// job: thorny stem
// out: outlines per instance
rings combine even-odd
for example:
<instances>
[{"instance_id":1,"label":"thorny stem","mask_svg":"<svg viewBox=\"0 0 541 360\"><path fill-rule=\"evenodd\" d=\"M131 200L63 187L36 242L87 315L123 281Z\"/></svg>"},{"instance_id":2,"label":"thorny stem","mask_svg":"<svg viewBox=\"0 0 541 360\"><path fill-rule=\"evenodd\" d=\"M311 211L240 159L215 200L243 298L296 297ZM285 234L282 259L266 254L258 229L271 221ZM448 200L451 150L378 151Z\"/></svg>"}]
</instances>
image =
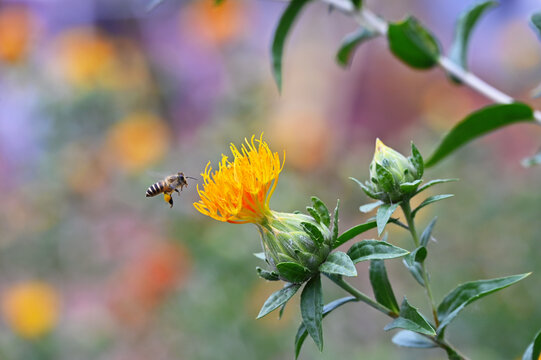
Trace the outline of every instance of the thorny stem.
<instances>
[{"instance_id":1,"label":"thorny stem","mask_svg":"<svg viewBox=\"0 0 541 360\"><path fill-rule=\"evenodd\" d=\"M415 227L415 223L413 217L409 200L401 202L401 206L405 217L416 248L420 246L419 238ZM424 262L421 262L421 271L427 296L429 300L432 311L433 316L436 327L439 327L439 322L435 302L433 297L426 267Z\"/></svg>"},{"instance_id":2,"label":"thorny stem","mask_svg":"<svg viewBox=\"0 0 541 360\"><path fill-rule=\"evenodd\" d=\"M451 75L482 95L496 103L505 104L513 103L515 100L510 96L497 89L478 77L474 74L457 65L447 57L440 55L438 59L438 65ZM388 25L386 21L380 18L368 9L364 8L358 11L354 8L352 2L348 0L320 0L330 5L348 15L350 15L362 26L366 26L382 35L387 35ZM534 117L537 124L541 126L541 111L535 110Z\"/></svg>"}]
</instances>

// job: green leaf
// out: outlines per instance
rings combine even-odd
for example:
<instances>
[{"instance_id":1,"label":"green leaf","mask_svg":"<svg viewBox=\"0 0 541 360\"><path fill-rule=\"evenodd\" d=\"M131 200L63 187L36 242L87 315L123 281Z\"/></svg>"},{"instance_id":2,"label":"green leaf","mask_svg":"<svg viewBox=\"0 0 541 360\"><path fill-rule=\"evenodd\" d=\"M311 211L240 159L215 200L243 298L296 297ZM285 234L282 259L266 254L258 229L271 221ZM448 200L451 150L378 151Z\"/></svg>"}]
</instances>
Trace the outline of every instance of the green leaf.
<instances>
[{"instance_id":1,"label":"green leaf","mask_svg":"<svg viewBox=\"0 0 541 360\"><path fill-rule=\"evenodd\" d=\"M365 204L361 206L360 206L359 210L364 213L366 213L370 212L385 202L379 200L378 201L371 203Z\"/></svg>"},{"instance_id":2,"label":"green leaf","mask_svg":"<svg viewBox=\"0 0 541 360\"><path fill-rule=\"evenodd\" d=\"M539 37L541 38L541 12L540 12L533 14L531 18L531 22L535 29Z\"/></svg>"},{"instance_id":3,"label":"green leaf","mask_svg":"<svg viewBox=\"0 0 541 360\"><path fill-rule=\"evenodd\" d=\"M506 277L486 280L481 280L469 282L460 285L448 294L437 307L437 312L440 323L438 328L438 332L443 331L446 326L453 320L464 307L477 300L496 291L503 289L521 280L530 275L529 273Z\"/></svg>"},{"instance_id":4,"label":"green leaf","mask_svg":"<svg viewBox=\"0 0 541 360\"><path fill-rule=\"evenodd\" d=\"M301 225L305 231L315 243L321 245L324 241L324 237L321 232L316 226L311 223L303 222L302 221L300 225Z\"/></svg>"},{"instance_id":5,"label":"green leaf","mask_svg":"<svg viewBox=\"0 0 541 360\"><path fill-rule=\"evenodd\" d=\"M312 195L311 199L313 206L318 213L320 217L323 224L328 227L330 226L330 214L328 209L324 203L318 198Z\"/></svg>"},{"instance_id":6,"label":"green leaf","mask_svg":"<svg viewBox=\"0 0 541 360\"><path fill-rule=\"evenodd\" d=\"M374 199L378 199L378 193L374 191L373 190L371 186L368 186L368 184L364 184L355 178L351 177L349 177L349 178L358 184L366 195Z\"/></svg>"},{"instance_id":7,"label":"green leaf","mask_svg":"<svg viewBox=\"0 0 541 360\"><path fill-rule=\"evenodd\" d=\"M306 327L308 333L313 339L321 352L323 348L322 320L323 306L321 280L319 274L311 279L305 286L301 295L301 299L300 303L301 309L301 314L304 326Z\"/></svg>"},{"instance_id":8,"label":"green leaf","mask_svg":"<svg viewBox=\"0 0 541 360\"><path fill-rule=\"evenodd\" d=\"M427 198L412 211L412 216L415 216L418 211L424 207L435 202L449 198L455 196L452 194L440 194L442 195L437 195L431 196Z\"/></svg>"},{"instance_id":9,"label":"green leaf","mask_svg":"<svg viewBox=\"0 0 541 360\"><path fill-rule=\"evenodd\" d=\"M361 261L390 259L404 256L408 254L408 251L385 242L377 240L364 240L357 243L352 246L347 253L355 264Z\"/></svg>"},{"instance_id":10,"label":"green leaf","mask_svg":"<svg viewBox=\"0 0 541 360\"><path fill-rule=\"evenodd\" d=\"M349 302L355 302L359 300L353 296L349 296L335 300L329 303L323 307L323 313L322 317L325 317L335 309ZM298 329L295 339L295 359L297 359L303 344L308 334L307 329L302 322Z\"/></svg>"},{"instance_id":11,"label":"green leaf","mask_svg":"<svg viewBox=\"0 0 541 360\"><path fill-rule=\"evenodd\" d=\"M437 63L440 52L440 47L437 41L431 33L426 29L412 16L402 22L389 24L388 33L387 35L391 52L406 64L417 69L427 69L433 67Z\"/></svg>"},{"instance_id":12,"label":"green leaf","mask_svg":"<svg viewBox=\"0 0 541 360\"><path fill-rule=\"evenodd\" d=\"M271 50L272 56L273 74L279 91L281 91L282 85L282 60L284 49L286 39L297 17L305 5L312 0L291 0L281 17L275 32Z\"/></svg>"},{"instance_id":13,"label":"green leaf","mask_svg":"<svg viewBox=\"0 0 541 360\"><path fill-rule=\"evenodd\" d=\"M353 3L354 8L358 10L361 9L362 5L362 0L351 0L352 5Z\"/></svg>"},{"instance_id":14,"label":"green leaf","mask_svg":"<svg viewBox=\"0 0 541 360\"><path fill-rule=\"evenodd\" d=\"M358 235L374 228L376 228L377 224L375 220L370 220L365 223L357 225L349 229L340 235L334 243L333 248L336 248L341 245Z\"/></svg>"},{"instance_id":15,"label":"green leaf","mask_svg":"<svg viewBox=\"0 0 541 360\"><path fill-rule=\"evenodd\" d=\"M419 284L424 287L425 285L424 279L422 273L422 263L427 255L427 251L425 247L421 246L409 254L404 257L403 262L406 267L410 272Z\"/></svg>"},{"instance_id":16,"label":"green leaf","mask_svg":"<svg viewBox=\"0 0 541 360\"><path fill-rule=\"evenodd\" d=\"M539 331L534 338L534 340L530 343L525 352L522 358L522 360L538 360L540 356L541 352L541 331Z\"/></svg>"},{"instance_id":17,"label":"green leaf","mask_svg":"<svg viewBox=\"0 0 541 360\"><path fill-rule=\"evenodd\" d=\"M434 227L437 220L437 217L434 217L434 218L425 229L421 235L420 240L420 245L424 247L426 247L431 237L432 232Z\"/></svg>"},{"instance_id":18,"label":"green leaf","mask_svg":"<svg viewBox=\"0 0 541 360\"><path fill-rule=\"evenodd\" d=\"M276 265L276 267L281 277L286 279L292 283L301 283L307 279L310 275L310 271L303 266L296 263L290 262L283 262Z\"/></svg>"},{"instance_id":19,"label":"green leaf","mask_svg":"<svg viewBox=\"0 0 541 360\"><path fill-rule=\"evenodd\" d=\"M388 278L384 262L383 260L371 260L369 270L369 276L373 291L377 302L398 313L399 309L398 304Z\"/></svg>"},{"instance_id":20,"label":"green leaf","mask_svg":"<svg viewBox=\"0 0 541 360\"><path fill-rule=\"evenodd\" d=\"M399 205L400 205L400 202L393 204L384 204L379 207L377 213L376 218L378 233L378 237L382 233L391 216Z\"/></svg>"},{"instance_id":21,"label":"green leaf","mask_svg":"<svg viewBox=\"0 0 541 360\"><path fill-rule=\"evenodd\" d=\"M321 219L319 215L316 210L312 207L306 207L306 209L308 212L314 219L317 223L321 223Z\"/></svg>"},{"instance_id":22,"label":"green leaf","mask_svg":"<svg viewBox=\"0 0 541 360\"><path fill-rule=\"evenodd\" d=\"M411 163L413 164L417 171L417 177L420 178L423 176L424 172L424 161L421 154L412 141L411 143L411 151L412 155L410 158Z\"/></svg>"},{"instance_id":23,"label":"green leaf","mask_svg":"<svg viewBox=\"0 0 541 360\"><path fill-rule=\"evenodd\" d=\"M521 164L525 167L530 167L541 164L541 152L531 157L526 158L521 161Z\"/></svg>"},{"instance_id":24,"label":"green leaf","mask_svg":"<svg viewBox=\"0 0 541 360\"><path fill-rule=\"evenodd\" d=\"M485 11L497 5L498 3L494 1L483 1L472 6L461 14L456 25L455 30L454 39L449 54L449 58L458 65L464 69L467 69L467 50L473 28Z\"/></svg>"},{"instance_id":25,"label":"green leaf","mask_svg":"<svg viewBox=\"0 0 541 360\"><path fill-rule=\"evenodd\" d=\"M339 200L338 198L337 203L334 212L333 220L332 233L332 244L336 243L338 237L339 229Z\"/></svg>"},{"instance_id":26,"label":"green leaf","mask_svg":"<svg viewBox=\"0 0 541 360\"><path fill-rule=\"evenodd\" d=\"M525 104L519 103L491 105L470 114L447 133L434 152L425 163L426 168L433 166L457 149L474 139L504 126L519 122L533 122L534 120L532 108Z\"/></svg>"},{"instance_id":27,"label":"green leaf","mask_svg":"<svg viewBox=\"0 0 541 360\"><path fill-rule=\"evenodd\" d=\"M375 32L362 27L353 32L347 35L342 41L339 51L337 52L336 59L337 63L342 66L345 67L349 66L353 57L354 52L359 45L378 36L378 33Z\"/></svg>"},{"instance_id":28,"label":"green leaf","mask_svg":"<svg viewBox=\"0 0 541 360\"><path fill-rule=\"evenodd\" d=\"M259 267L256 267L256 270L259 276L264 279L270 281L278 281L279 279L279 274L273 271L272 272L270 271L265 270Z\"/></svg>"},{"instance_id":29,"label":"green leaf","mask_svg":"<svg viewBox=\"0 0 541 360\"><path fill-rule=\"evenodd\" d=\"M415 192L420 184L421 184L422 180L419 179L412 182L408 182L400 184L400 191L403 193L411 194L411 193Z\"/></svg>"},{"instance_id":30,"label":"green leaf","mask_svg":"<svg viewBox=\"0 0 541 360\"><path fill-rule=\"evenodd\" d=\"M444 183L458 181L458 179L437 179L428 182L417 190L416 194L418 194L423 191L435 185Z\"/></svg>"},{"instance_id":31,"label":"green leaf","mask_svg":"<svg viewBox=\"0 0 541 360\"><path fill-rule=\"evenodd\" d=\"M344 252L336 251L329 255L324 263L320 265L319 270L324 273L341 275L348 276L357 276L357 272L355 267L350 257Z\"/></svg>"},{"instance_id":32,"label":"green leaf","mask_svg":"<svg viewBox=\"0 0 541 360\"><path fill-rule=\"evenodd\" d=\"M256 319L263 317L279 307L283 305L297 292L301 285L299 284L289 284L280 290L273 293L269 297L265 302L260 311Z\"/></svg>"},{"instance_id":33,"label":"green leaf","mask_svg":"<svg viewBox=\"0 0 541 360\"><path fill-rule=\"evenodd\" d=\"M430 339L415 332L407 330L402 330L397 333L392 339L393 343L399 346L411 348L431 348L438 346L432 341Z\"/></svg>"},{"instance_id":34,"label":"green leaf","mask_svg":"<svg viewBox=\"0 0 541 360\"><path fill-rule=\"evenodd\" d=\"M400 310L400 316L384 327L384 330L387 331L396 328L400 328L412 331L418 333L429 335L436 335L436 331L434 329L430 324L418 310L409 304L406 298L403 299Z\"/></svg>"},{"instance_id":35,"label":"green leaf","mask_svg":"<svg viewBox=\"0 0 541 360\"><path fill-rule=\"evenodd\" d=\"M394 190L395 186L395 181L393 176L389 170L388 170L378 163L376 163L376 174L378 183L381 189L382 189L386 192L391 192Z\"/></svg>"}]
</instances>

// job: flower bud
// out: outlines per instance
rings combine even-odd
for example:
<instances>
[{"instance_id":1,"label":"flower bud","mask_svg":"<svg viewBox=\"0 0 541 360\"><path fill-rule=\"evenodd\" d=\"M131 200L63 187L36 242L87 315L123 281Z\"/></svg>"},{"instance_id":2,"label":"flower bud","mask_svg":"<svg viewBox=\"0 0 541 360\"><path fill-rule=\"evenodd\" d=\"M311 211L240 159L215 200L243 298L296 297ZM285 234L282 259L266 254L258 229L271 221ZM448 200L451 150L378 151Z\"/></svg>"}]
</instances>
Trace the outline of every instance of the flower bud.
<instances>
[{"instance_id":1,"label":"flower bud","mask_svg":"<svg viewBox=\"0 0 541 360\"><path fill-rule=\"evenodd\" d=\"M276 271L282 280L293 283L302 283L318 272L318 268L326 259L331 249L332 234L328 227L315 221L310 215L285 213L271 211L271 216L267 217L265 222L256 224L260 232L263 247L267 261L272 268Z\"/></svg>"},{"instance_id":2,"label":"flower bud","mask_svg":"<svg viewBox=\"0 0 541 360\"><path fill-rule=\"evenodd\" d=\"M420 183L423 172L423 159L418 151L412 143L412 156L408 158L391 148L387 146L377 138L374 156L370 166L370 180L363 189L369 196L387 202L397 202L412 194Z\"/></svg>"}]
</instances>

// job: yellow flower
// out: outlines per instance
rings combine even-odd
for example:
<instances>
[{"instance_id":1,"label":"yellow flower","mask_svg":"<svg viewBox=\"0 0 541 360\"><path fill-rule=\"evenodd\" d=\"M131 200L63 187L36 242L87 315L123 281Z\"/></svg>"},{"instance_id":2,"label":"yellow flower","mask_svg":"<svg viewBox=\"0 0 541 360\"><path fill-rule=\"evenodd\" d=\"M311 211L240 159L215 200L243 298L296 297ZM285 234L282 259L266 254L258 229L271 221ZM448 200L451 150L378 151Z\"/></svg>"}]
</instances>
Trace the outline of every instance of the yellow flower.
<instances>
[{"instance_id":1,"label":"yellow flower","mask_svg":"<svg viewBox=\"0 0 541 360\"><path fill-rule=\"evenodd\" d=\"M7 323L11 327L14 332L22 337L32 339L43 335L50 331L56 324L58 320L59 304L59 298L57 292L48 284L40 282L26 282L14 286L8 289L3 296L2 301L2 311Z\"/></svg>"},{"instance_id":2,"label":"yellow flower","mask_svg":"<svg viewBox=\"0 0 541 360\"><path fill-rule=\"evenodd\" d=\"M262 223L270 214L269 201L283 166L277 153L271 151L266 142L263 142L262 135L256 141L253 135L250 142L246 139L240 150L232 143L230 147L234 160L230 162L227 156L223 155L218 170L211 174L212 168L209 161L202 175L204 184L202 190L196 187L201 200L193 204L195 208L203 214L220 221L235 223Z\"/></svg>"}]
</instances>

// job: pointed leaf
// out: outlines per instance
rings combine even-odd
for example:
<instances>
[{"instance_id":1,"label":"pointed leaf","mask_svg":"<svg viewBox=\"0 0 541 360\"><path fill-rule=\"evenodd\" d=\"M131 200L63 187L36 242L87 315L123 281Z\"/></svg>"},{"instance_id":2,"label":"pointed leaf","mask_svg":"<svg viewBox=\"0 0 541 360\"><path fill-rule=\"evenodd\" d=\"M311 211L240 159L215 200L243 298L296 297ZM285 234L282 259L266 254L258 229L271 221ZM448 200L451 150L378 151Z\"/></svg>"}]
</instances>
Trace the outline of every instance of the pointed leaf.
<instances>
[{"instance_id":1,"label":"pointed leaf","mask_svg":"<svg viewBox=\"0 0 541 360\"><path fill-rule=\"evenodd\" d=\"M321 223L321 219L317 211L312 207L306 207L306 209L308 212L314 219L317 223Z\"/></svg>"},{"instance_id":2,"label":"pointed leaf","mask_svg":"<svg viewBox=\"0 0 541 360\"><path fill-rule=\"evenodd\" d=\"M440 52L440 47L437 41L431 33L426 29L413 17L410 17L399 23L393 23L389 24L388 33L387 35L391 52L398 58L406 64L417 69L427 69L436 65Z\"/></svg>"},{"instance_id":3,"label":"pointed leaf","mask_svg":"<svg viewBox=\"0 0 541 360\"><path fill-rule=\"evenodd\" d=\"M435 151L425 163L425 167L432 167L457 149L474 139L504 126L519 122L533 122L534 120L532 108L525 104L519 103L511 103L513 104L494 105L490 105L470 114L453 128L442 140Z\"/></svg>"},{"instance_id":4,"label":"pointed leaf","mask_svg":"<svg viewBox=\"0 0 541 360\"><path fill-rule=\"evenodd\" d=\"M371 203L365 204L361 206L360 206L359 210L364 213L366 213L370 212L376 208L384 203L383 201L379 200L378 201Z\"/></svg>"},{"instance_id":5,"label":"pointed leaf","mask_svg":"<svg viewBox=\"0 0 541 360\"><path fill-rule=\"evenodd\" d=\"M399 311L399 307L390 283L388 279L386 270L385 265L383 260L372 260L370 263L369 272L369 276L376 301L397 313Z\"/></svg>"},{"instance_id":6,"label":"pointed leaf","mask_svg":"<svg viewBox=\"0 0 541 360\"><path fill-rule=\"evenodd\" d=\"M349 229L340 235L333 246L334 249L346 242L358 235L374 228L376 228L377 224L375 220L370 220L365 223L357 225Z\"/></svg>"},{"instance_id":7,"label":"pointed leaf","mask_svg":"<svg viewBox=\"0 0 541 360\"><path fill-rule=\"evenodd\" d=\"M467 51L468 45L472 31L478 21L485 11L497 5L497 2L493 1L483 1L472 6L461 14L456 25L455 30L454 39L450 50L449 57L451 60L464 69L467 69Z\"/></svg>"},{"instance_id":8,"label":"pointed leaf","mask_svg":"<svg viewBox=\"0 0 541 360\"><path fill-rule=\"evenodd\" d=\"M420 184L421 184L422 180L417 180L412 182L408 182L400 184L400 189L402 193L411 193L415 192Z\"/></svg>"},{"instance_id":9,"label":"pointed leaf","mask_svg":"<svg viewBox=\"0 0 541 360\"><path fill-rule=\"evenodd\" d=\"M319 270L324 273L341 275L348 276L357 276L357 272L355 267L350 257L345 253L337 251L330 254L327 259L324 263L320 265Z\"/></svg>"},{"instance_id":10,"label":"pointed leaf","mask_svg":"<svg viewBox=\"0 0 541 360\"><path fill-rule=\"evenodd\" d=\"M257 317L257 319L263 317L279 307L283 305L297 292L301 285L299 284L290 284L280 290L275 292L266 300Z\"/></svg>"},{"instance_id":11,"label":"pointed leaf","mask_svg":"<svg viewBox=\"0 0 541 360\"><path fill-rule=\"evenodd\" d=\"M458 179L437 179L428 182L419 188L418 189L416 193L417 194L435 185L443 183L452 182L458 181Z\"/></svg>"},{"instance_id":12,"label":"pointed leaf","mask_svg":"<svg viewBox=\"0 0 541 360\"><path fill-rule=\"evenodd\" d=\"M334 213L333 220L332 233L332 244L335 244L338 238L339 228L339 200L338 198Z\"/></svg>"},{"instance_id":13,"label":"pointed leaf","mask_svg":"<svg viewBox=\"0 0 541 360\"><path fill-rule=\"evenodd\" d=\"M306 328L308 333L313 339L321 352L323 346L322 319L323 307L321 280L319 274L306 283L301 296L301 300L300 304L303 323Z\"/></svg>"},{"instance_id":14,"label":"pointed leaf","mask_svg":"<svg viewBox=\"0 0 541 360\"><path fill-rule=\"evenodd\" d=\"M424 287L425 285L424 279L422 273L422 263L427 255L427 251L425 247L421 246L409 254L404 257L403 262L406 267L417 281L420 285Z\"/></svg>"},{"instance_id":15,"label":"pointed leaf","mask_svg":"<svg viewBox=\"0 0 541 360\"><path fill-rule=\"evenodd\" d=\"M529 344L522 358L522 360L538 360L540 356L541 352L541 331L535 335L533 342Z\"/></svg>"},{"instance_id":16,"label":"pointed leaf","mask_svg":"<svg viewBox=\"0 0 541 360\"><path fill-rule=\"evenodd\" d=\"M399 202L395 204L385 204L381 205L378 209L376 218L378 231L378 237L382 233L391 216L399 205L401 203Z\"/></svg>"},{"instance_id":17,"label":"pointed leaf","mask_svg":"<svg viewBox=\"0 0 541 360\"><path fill-rule=\"evenodd\" d=\"M330 214L328 209L324 203L318 198L312 195L311 199L313 206L318 213L320 217L323 224L328 227L330 226Z\"/></svg>"},{"instance_id":18,"label":"pointed leaf","mask_svg":"<svg viewBox=\"0 0 541 360\"><path fill-rule=\"evenodd\" d=\"M431 348L438 346L432 341L430 339L415 332L407 330L402 330L397 333L392 339L393 343L399 346L411 348Z\"/></svg>"},{"instance_id":19,"label":"pointed leaf","mask_svg":"<svg viewBox=\"0 0 541 360\"><path fill-rule=\"evenodd\" d=\"M378 193L374 191L373 190L371 186L370 187L368 183L366 184L364 184L358 180L352 177L348 178L350 179L357 183L361 188L366 195L374 199L378 199Z\"/></svg>"},{"instance_id":20,"label":"pointed leaf","mask_svg":"<svg viewBox=\"0 0 541 360\"><path fill-rule=\"evenodd\" d=\"M354 32L349 34L343 39L339 50L336 56L336 60L338 64L344 67L348 66L351 62L354 53L357 47L361 44L378 36L379 35L377 32L366 29L366 28L361 27Z\"/></svg>"},{"instance_id":21,"label":"pointed leaf","mask_svg":"<svg viewBox=\"0 0 541 360\"><path fill-rule=\"evenodd\" d=\"M301 225L305 231L315 243L320 245L324 243L324 238L321 232L316 226L311 223L303 222L301 222Z\"/></svg>"},{"instance_id":22,"label":"pointed leaf","mask_svg":"<svg viewBox=\"0 0 541 360\"><path fill-rule=\"evenodd\" d=\"M418 310L409 304L406 298L403 299L400 310L400 316L384 327L384 330L387 331L396 328L400 328L412 331L423 334L430 335L436 335L436 331L434 329L430 324Z\"/></svg>"},{"instance_id":23,"label":"pointed leaf","mask_svg":"<svg viewBox=\"0 0 541 360\"><path fill-rule=\"evenodd\" d=\"M259 276L264 279L270 281L276 281L280 280L279 275L279 274L273 271L268 271L263 269L259 267L256 267L256 270Z\"/></svg>"},{"instance_id":24,"label":"pointed leaf","mask_svg":"<svg viewBox=\"0 0 541 360\"><path fill-rule=\"evenodd\" d=\"M385 242L377 240L364 240L357 243L352 246L347 253L354 263L357 263L361 261L390 259L404 256L408 254L408 251Z\"/></svg>"},{"instance_id":25,"label":"pointed leaf","mask_svg":"<svg viewBox=\"0 0 541 360\"><path fill-rule=\"evenodd\" d=\"M426 247L428 243L431 238L431 235L434 227L437 220L437 217L435 217L429 224L425 229L421 235L420 240L420 245L424 247Z\"/></svg>"},{"instance_id":26,"label":"pointed leaf","mask_svg":"<svg viewBox=\"0 0 541 360\"><path fill-rule=\"evenodd\" d=\"M437 312L440 323L438 328L438 332L443 331L446 326L453 320L464 307L477 300L496 291L503 289L527 277L531 273L528 273L506 277L486 280L481 280L469 282L460 285L448 294L437 307Z\"/></svg>"},{"instance_id":27,"label":"pointed leaf","mask_svg":"<svg viewBox=\"0 0 541 360\"><path fill-rule=\"evenodd\" d=\"M356 297L350 296L335 300L329 303L323 307L323 318L333 311L335 309L349 302L353 302L358 301ZM302 322L298 329L295 339L295 359L297 359L303 344L308 334L306 328Z\"/></svg>"},{"instance_id":28,"label":"pointed leaf","mask_svg":"<svg viewBox=\"0 0 541 360\"><path fill-rule=\"evenodd\" d=\"M421 154L412 141L411 146L411 151L412 155L410 159L411 163L413 164L417 171L417 177L420 178L423 176L424 172L424 161Z\"/></svg>"},{"instance_id":29,"label":"pointed leaf","mask_svg":"<svg viewBox=\"0 0 541 360\"><path fill-rule=\"evenodd\" d=\"M276 267L281 277L286 279L292 283L301 283L307 279L310 275L310 271L303 266L296 263L290 262L283 262L276 265Z\"/></svg>"},{"instance_id":30,"label":"pointed leaf","mask_svg":"<svg viewBox=\"0 0 541 360\"><path fill-rule=\"evenodd\" d=\"M272 54L272 64L273 74L279 91L281 91L282 85L282 60L284 49L286 39L297 17L305 5L309 3L312 0L291 0L281 17L275 32L271 50Z\"/></svg>"},{"instance_id":31,"label":"pointed leaf","mask_svg":"<svg viewBox=\"0 0 541 360\"><path fill-rule=\"evenodd\" d=\"M443 194L439 195L431 196L427 198L412 211L412 216L415 216L418 211L424 207L435 202L449 198L455 196L452 194Z\"/></svg>"}]
</instances>

